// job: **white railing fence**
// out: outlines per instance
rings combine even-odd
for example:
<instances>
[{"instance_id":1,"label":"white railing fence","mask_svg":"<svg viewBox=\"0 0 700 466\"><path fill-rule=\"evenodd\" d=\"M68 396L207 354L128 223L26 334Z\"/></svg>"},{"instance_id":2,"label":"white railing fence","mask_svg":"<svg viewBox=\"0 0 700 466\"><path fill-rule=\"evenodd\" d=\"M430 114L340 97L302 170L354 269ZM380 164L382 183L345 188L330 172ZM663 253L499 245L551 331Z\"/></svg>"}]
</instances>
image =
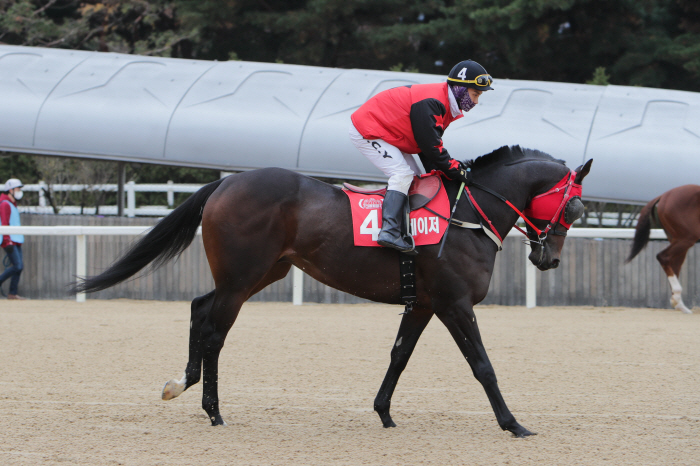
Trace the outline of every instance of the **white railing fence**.
<instances>
[{"instance_id":1,"label":"white railing fence","mask_svg":"<svg viewBox=\"0 0 700 466\"><path fill-rule=\"evenodd\" d=\"M176 184L172 181L162 184L153 183L141 184L130 181L124 184L124 191L126 200L124 213L127 217L148 216L166 216L171 212L174 206L176 193L193 193L199 190L204 184ZM51 206L47 205L45 191L49 186L43 181L36 184L30 184L23 186L25 191L38 193L38 206L20 205L20 212L27 213L54 214ZM626 224L634 224L638 214L625 212L621 214L613 212L604 212L599 219L597 215L589 215L587 219L588 225L595 226L614 227L621 221ZM94 185L72 184L56 184L51 186L52 191L58 192L73 191L71 192L92 191L117 192L118 184L102 184ZM136 206L136 196L138 192L145 193L166 193L166 204L158 205ZM95 206L66 206L60 208L59 215L74 215L78 214L93 215L97 214ZM108 216L117 215L118 209L116 205L100 205L99 214ZM577 220L576 225L581 225L581 220ZM380 187L384 185L376 185Z\"/></svg>"},{"instance_id":2,"label":"white railing fence","mask_svg":"<svg viewBox=\"0 0 700 466\"><path fill-rule=\"evenodd\" d=\"M0 226L0 235L17 234L43 236L74 236L76 240L76 276L83 277L87 275L87 244L86 237L90 235L112 235L135 236L142 235L153 227L135 226L32 226L14 227ZM630 239L634 237L635 229L572 228L567 235L572 238ZM529 309L537 306L537 269L527 259L525 260L526 294L525 304ZM303 304L303 287L304 275L302 271L293 266L293 304L298 305ZM666 239L665 233L659 229L652 229L651 234L651 239ZM83 303L86 299L85 293L78 293L75 300ZM530 251L530 247L524 244L524 251L527 258ZM513 229L509 235L519 237L520 233ZM201 226L196 234L201 235Z\"/></svg>"},{"instance_id":3,"label":"white railing fence","mask_svg":"<svg viewBox=\"0 0 700 466\"><path fill-rule=\"evenodd\" d=\"M126 217L145 216L164 216L171 212L174 206L176 193L195 193L204 185L198 184L176 184L171 181L163 184L137 184L133 180L124 184L124 191L126 199L125 208ZM19 209L21 213L54 213L52 207L48 205L45 193L48 188L47 184L42 181L37 184L28 184L23 187L24 191L38 193L38 206L21 205ZM54 192L63 192L70 191L74 192L91 191L118 192L118 184L101 184L95 185L73 184L55 184L50 187ZM165 193L167 205L136 207L136 192L151 193ZM92 206L61 206L59 214L81 214L92 215L96 213L96 208ZM102 215L117 215L117 205L101 205L98 212Z\"/></svg>"}]
</instances>

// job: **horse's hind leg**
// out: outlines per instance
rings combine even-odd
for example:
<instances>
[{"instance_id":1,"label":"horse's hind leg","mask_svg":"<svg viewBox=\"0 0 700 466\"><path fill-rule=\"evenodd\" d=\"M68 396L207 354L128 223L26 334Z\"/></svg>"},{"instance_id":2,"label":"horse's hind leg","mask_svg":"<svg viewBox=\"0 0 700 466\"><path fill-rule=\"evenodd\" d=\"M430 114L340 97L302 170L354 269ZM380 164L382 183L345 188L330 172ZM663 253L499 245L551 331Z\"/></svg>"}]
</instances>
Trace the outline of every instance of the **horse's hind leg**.
<instances>
[{"instance_id":1,"label":"horse's hind leg","mask_svg":"<svg viewBox=\"0 0 700 466\"><path fill-rule=\"evenodd\" d=\"M374 402L374 409L378 414L385 428L396 426L391 417L390 410L391 398L402 372L405 368L420 336L432 317L434 311L424 308L414 308L411 312L404 314L400 326L397 337L392 348L390 365Z\"/></svg>"},{"instance_id":2,"label":"horse's hind leg","mask_svg":"<svg viewBox=\"0 0 700 466\"><path fill-rule=\"evenodd\" d=\"M695 244L691 242L672 242L669 246L657 255L657 259L666 273L668 278L672 293L670 301L674 308L684 313L691 314L691 310L684 305L682 298L682 287L678 279L682 265L689 249Z\"/></svg>"},{"instance_id":3,"label":"horse's hind leg","mask_svg":"<svg viewBox=\"0 0 700 466\"><path fill-rule=\"evenodd\" d=\"M195 298L191 304L191 312L189 346L189 359L183 376L180 380L172 379L165 384L162 393L162 400L169 400L178 396L190 387L198 383L201 377L202 361L201 327L209 312L214 299L215 291L211 291L205 295ZM291 263L278 263L251 293L249 297L261 290L270 284L285 277L291 267Z\"/></svg>"},{"instance_id":4,"label":"horse's hind leg","mask_svg":"<svg viewBox=\"0 0 700 466\"><path fill-rule=\"evenodd\" d=\"M204 375L203 380L203 388L202 407L206 412L213 426L226 425L220 414L218 391L218 358L228 332L235 321L242 305L249 297L269 284L286 276L291 266L291 263L273 263L267 271L263 272L265 265L262 261L257 264L258 273L265 273L260 280L249 286L258 275L253 269L239 275L238 290L227 287L222 290L217 288L214 300L201 328L202 366Z\"/></svg>"},{"instance_id":5,"label":"horse's hind leg","mask_svg":"<svg viewBox=\"0 0 700 466\"><path fill-rule=\"evenodd\" d=\"M196 298L192 301L191 306L190 334L189 341L189 359L184 373L182 379L178 380L173 379L166 383L162 392L162 400L169 400L178 396L191 386L199 382L201 376L202 358L201 331L201 327L211 308L215 292L211 291L205 295Z\"/></svg>"},{"instance_id":6,"label":"horse's hind leg","mask_svg":"<svg viewBox=\"0 0 700 466\"><path fill-rule=\"evenodd\" d=\"M220 414L218 390L218 359L227 334L235 321L242 305L249 295L249 291L240 291L218 290L210 312L202 326L201 333L202 338L203 386L202 407L206 412L213 426L226 425Z\"/></svg>"}]
</instances>

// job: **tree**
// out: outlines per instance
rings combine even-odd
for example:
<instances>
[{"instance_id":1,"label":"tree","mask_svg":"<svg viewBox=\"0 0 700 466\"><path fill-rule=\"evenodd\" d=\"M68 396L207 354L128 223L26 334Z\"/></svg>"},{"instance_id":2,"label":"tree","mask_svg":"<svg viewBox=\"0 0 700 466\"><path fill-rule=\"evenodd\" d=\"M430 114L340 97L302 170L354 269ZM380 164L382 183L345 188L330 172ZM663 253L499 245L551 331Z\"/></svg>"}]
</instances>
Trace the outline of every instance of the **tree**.
<instances>
[{"instance_id":1,"label":"tree","mask_svg":"<svg viewBox=\"0 0 700 466\"><path fill-rule=\"evenodd\" d=\"M681 32L674 40L670 53L671 59L682 66L689 74L692 80L696 83L700 80L700 4L694 0L677 0L678 8L680 12L678 16L680 20L678 27Z\"/></svg>"},{"instance_id":2,"label":"tree","mask_svg":"<svg viewBox=\"0 0 700 466\"><path fill-rule=\"evenodd\" d=\"M597 67L594 72L592 79L586 82L586 84L599 85L606 85L610 84L609 81L610 76L606 74L605 67Z\"/></svg>"},{"instance_id":3,"label":"tree","mask_svg":"<svg viewBox=\"0 0 700 466\"><path fill-rule=\"evenodd\" d=\"M61 191L55 189L55 185L72 185L77 183L79 178L80 164L78 160L60 157L40 156L34 156L38 174L41 180L45 182L47 186L44 189L44 196L51 206L55 214L59 213L62 206L66 205L71 196L71 191Z\"/></svg>"},{"instance_id":4,"label":"tree","mask_svg":"<svg viewBox=\"0 0 700 466\"><path fill-rule=\"evenodd\" d=\"M673 19L673 0L515 0L506 2L497 0L463 0L448 9L454 19L446 24L453 38L465 30L463 23L469 21L468 34L463 34L474 56L483 57L484 65L497 77L570 82L585 82L597 67L602 66L610 73L610 80L618 84L673 88L672 81L687 88L700 88L677 77L687 75L679 65L670 62L664 52L676 31Z\"/></svg>"},{"instance_id":5,"label":"tree","mask_svg":"<svg viewBox=\"0 0 700 466\"><path fill-rule=\"evenodd\" d=\"M191 42L197 41L197 27L183 28L176 19L174 2L163 0L105 0L101 1L49 0L0 0L0 39L8 44L130 53L145 55L188 56Z\"/></svg>"},{"instance_id":6,"label":"tree","mask_svg":"<svg viewBox=\"0 0 700 466\"><path fill-rule=\"evenodd\" d=\"M478 61L496 77L582 83L591 78L596 68L604 66L612 83L700 91L700 7L697 0L354 0L86 0L0 0L0 40L8 43L206 59L277 62L347 68L388 69L401 65L401 69L445 75L454 64L469 57Z\"/></svg>"}]
</instances>

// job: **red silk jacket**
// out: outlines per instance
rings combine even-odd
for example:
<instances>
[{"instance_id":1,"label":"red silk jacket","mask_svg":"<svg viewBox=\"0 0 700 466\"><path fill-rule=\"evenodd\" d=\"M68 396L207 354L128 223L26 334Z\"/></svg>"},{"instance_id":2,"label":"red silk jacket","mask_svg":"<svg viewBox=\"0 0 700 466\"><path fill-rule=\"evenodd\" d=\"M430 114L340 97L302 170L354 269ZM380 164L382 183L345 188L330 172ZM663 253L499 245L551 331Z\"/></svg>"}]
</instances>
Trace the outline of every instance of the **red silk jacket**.
<instances>
[{"instance_id":1,"label":"red silk jacket","mask_svg":"<svg viewBox=\"0 0 700 466\"><path fill-rule=\"evenodd\" d=\"M370 99L351 115L351 120L358 131L365 139L381 139L407 153L421 155L434 163L437 168L445 172L450 168L449 163L451 157L443 146L442 135L451 122L462 117L462 113L453 118L450 108L448 83L422 84L399 87L383 91Z\"/></svg>"}]
</instances>

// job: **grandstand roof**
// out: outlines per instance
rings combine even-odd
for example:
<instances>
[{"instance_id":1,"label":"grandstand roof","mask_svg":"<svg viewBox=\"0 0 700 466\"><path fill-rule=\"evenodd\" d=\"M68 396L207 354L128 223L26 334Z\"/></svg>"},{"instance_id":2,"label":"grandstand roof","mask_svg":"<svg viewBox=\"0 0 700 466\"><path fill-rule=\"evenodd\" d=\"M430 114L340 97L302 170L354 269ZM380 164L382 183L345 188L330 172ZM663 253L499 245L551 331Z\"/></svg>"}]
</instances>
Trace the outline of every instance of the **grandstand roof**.
<instances>
[{"instance_id":1,"label":"grandstand roof","mask_svg":"<svg viewBox=\"0 0 700 466\"><path fill-rule=\"evenodd\" d=\"M216 168L234 171L275 165L313 176L379 181L386 178L352 146L347 135L351 113L374 94L394 86L444 81L444 76L437 75L234 61L222 62L0 45L0 150L33 153ZM591 157L595 160L584 189L584 198L591 199L642 203L673 187L700 181L700 93L635 87L589 85L496 79L494 89L482 97L478 106L445 131L445 146L456 159L475 158L508 143L538 149L565 160L572 169Z\"/></svg>"}]
</instances>

